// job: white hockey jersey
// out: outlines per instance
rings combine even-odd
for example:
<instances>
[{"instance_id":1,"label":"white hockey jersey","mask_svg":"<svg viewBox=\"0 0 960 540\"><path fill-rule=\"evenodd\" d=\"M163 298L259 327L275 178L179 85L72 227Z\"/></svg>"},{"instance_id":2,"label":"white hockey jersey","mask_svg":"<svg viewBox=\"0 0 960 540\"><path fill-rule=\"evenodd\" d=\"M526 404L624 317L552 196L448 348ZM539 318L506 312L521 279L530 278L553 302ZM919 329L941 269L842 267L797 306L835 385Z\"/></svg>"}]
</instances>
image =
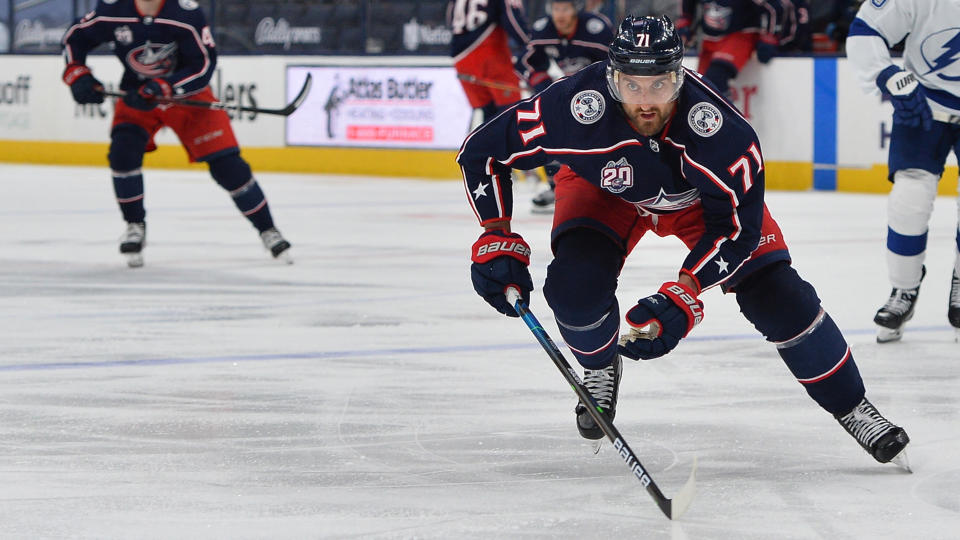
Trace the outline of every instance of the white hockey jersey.
<instances>
[{"instance_id":1,"label":"white hockey jersey","mask_svg":"<svg viewBox=\"0 0 960 540\"><path fill-rule=\"evenodd\" d=\"M861 6L849 32L846 44L847 55L858 78L866 91L877 94L876 78L882 70L894 64L888 49L905 38L903 67L914 73L926 92L931 110L960 116L960 0L865 0Z\"/></svg>"}]
</instances>

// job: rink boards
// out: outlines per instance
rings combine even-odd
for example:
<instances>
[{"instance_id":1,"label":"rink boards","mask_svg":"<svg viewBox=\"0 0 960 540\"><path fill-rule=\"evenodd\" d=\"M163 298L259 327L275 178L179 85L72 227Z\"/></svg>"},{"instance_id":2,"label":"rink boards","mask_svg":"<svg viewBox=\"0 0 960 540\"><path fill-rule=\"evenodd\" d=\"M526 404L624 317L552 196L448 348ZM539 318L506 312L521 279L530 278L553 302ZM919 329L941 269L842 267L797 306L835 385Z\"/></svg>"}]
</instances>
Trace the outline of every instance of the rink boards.
<instances>
[{"instance_id":1,"label":"rink boards","mask_svg":"<svg viewBox=\"0 0 960 540\"><path fill-rule=\"evenodd\" d=\"M446 179L460 178L453 158L468 129L471 113L447 57L418 57L222 56L211 84L222 101L250 106L281 107L298 91L307 71L313 74L314 84L306 103L290 118L244 113L232 115L234 128L245 156L256 170L269 171L400 176ZM751 62L732 86L736 103L760 133L767 170L767 186L771 189L887 192L886 161L892 107L877 95L866 95L858 86L845 58L797 58L778 58L766 66ZM104 166L113 105L76 106L59 78L64 65L60 56L0 56L0 161ZM183 168L190 166L174 135L165 130L158 135L159 150L147 156L147 167ZM110 87L120 80L120 63L111 56L92 56L88 62L97 77ZM952 161L939 187L941 195L957 193L957 168Z\"/></svg>"}]
</instances>

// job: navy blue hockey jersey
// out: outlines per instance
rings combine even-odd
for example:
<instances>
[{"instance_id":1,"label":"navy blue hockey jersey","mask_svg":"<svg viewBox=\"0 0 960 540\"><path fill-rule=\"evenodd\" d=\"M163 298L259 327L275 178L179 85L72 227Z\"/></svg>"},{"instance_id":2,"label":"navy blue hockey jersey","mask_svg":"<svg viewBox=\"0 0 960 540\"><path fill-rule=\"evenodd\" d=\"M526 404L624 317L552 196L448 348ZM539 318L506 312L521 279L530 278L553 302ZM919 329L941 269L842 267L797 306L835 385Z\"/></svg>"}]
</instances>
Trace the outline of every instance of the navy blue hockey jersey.
<instances>
[{"instance_id":1,"label":"navy blue hockey jersey","mask_svg":"<svg viewBox=\"0 0 960 540\"><path fill-rule=\"evenodd\" d=\"M756 32L780 36L783 31L785 8L784 4L790 4L790 0L683 0L682 7L684 16L693 19L698 3L701 8L701 26L706 38L716 38L738 32Z\"/></svg>"},{"instance_id":2,"label":"navy blue hockey jersey","mask_svg":"<svg viewBox=\"0 0 960 540\"><path fill-rule=\"evenodd\" d=\"M585 12L579 12L576 30L571 36L560 36L550 16L534 21L531 39L527 46L526 52L519 60L516 70L529 80L537 73L545 73L548 69L552 58L565 75L570 75L595 62L606 59L608 46L613 39L610 23L605 17Z\"/></svg>"},{"instance_id":3,"label":"navy blue hockey jersey","mask_svg":"<svg viewBox=\"0 0 960 540\"><path fill-rule=\"evenodd\" d=\"M688 69L673 116L659 136L644 137L632 128L618 103L610 95L605 74L606 63L598 62L570 77L558 81L543 92L515 104L468 136L458 156L469 200L481 224L510 218L512 211L511 168L529 170L557 160L591 183L633 204L641 215L667 214L701 203L706 231L683 263L683 269L695 275L704 290L728 279L759 245L764 205L764 168L758 135L739 112ZM711 263L720 255L729 267Z\"/></svg>"},{"instance_id":4,"label":"navy blue hockey jersey","mask_svg":"<svg viewBox=\"0 0 960 540\"><path fill-rule=\"evenodd\" d=\"M456 61L475 47L499 26L504 29L509 37L519 46L525 46L529 40L529 29L525 16L522 0L492 0L481 2L470 0L450 0L447 9L448 24L452 28L451 55Z\"/></svg>"},{"instance_id":5,"label":"navy blue hockey jersey","mask_svg":"<svg viewBox=\"0 0 960 540\"><path fill-rule=\"evenodd\" d=\"M156 17L141 16L132 0L99 0L94 11L87 14L68 29L63 39L64 54L68 63L84 63L89 52L102 43L112 43L114 53L126 67L119 87L126 92L136 90L146 79L163 78L170 84L175 95L185 96L204 90L213 74L216 63L215 44L204 14L195 0L166 0Z\"/></svg>"}]
</instances>

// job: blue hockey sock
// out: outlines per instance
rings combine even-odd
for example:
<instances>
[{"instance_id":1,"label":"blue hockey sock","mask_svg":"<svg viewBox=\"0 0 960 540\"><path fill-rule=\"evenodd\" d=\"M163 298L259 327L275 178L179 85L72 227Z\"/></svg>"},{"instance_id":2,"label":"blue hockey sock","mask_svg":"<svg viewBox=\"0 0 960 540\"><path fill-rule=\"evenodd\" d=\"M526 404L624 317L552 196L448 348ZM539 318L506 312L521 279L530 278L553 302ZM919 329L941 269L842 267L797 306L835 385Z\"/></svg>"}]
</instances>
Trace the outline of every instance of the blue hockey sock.
<instances>
[{"instance_id":1,"label":"blue hockey sock","mask_svg":"<svg viewBox=\"0 0 960 540\"><path fill-rule=\"evenodd\" d=\"M112 178L115 196L125 221L129 223L145 222L144 185L142 172L139 168L132 171L112 171Z\"/></svg>"},{"instance_id":2,"label":"blue hockey sock","mask_svg":"<svg viewBox=\"0 0 960 540\"><path fill-rule=\"evenodd\" d=\"M214 159L208 163L211 174L218 184L229 192L236 206L258 231L262 232L274 226L269 207L264 194L258 183L253 177L249 165L237 154L231 154Z\"/></svg>"}]
</instances>

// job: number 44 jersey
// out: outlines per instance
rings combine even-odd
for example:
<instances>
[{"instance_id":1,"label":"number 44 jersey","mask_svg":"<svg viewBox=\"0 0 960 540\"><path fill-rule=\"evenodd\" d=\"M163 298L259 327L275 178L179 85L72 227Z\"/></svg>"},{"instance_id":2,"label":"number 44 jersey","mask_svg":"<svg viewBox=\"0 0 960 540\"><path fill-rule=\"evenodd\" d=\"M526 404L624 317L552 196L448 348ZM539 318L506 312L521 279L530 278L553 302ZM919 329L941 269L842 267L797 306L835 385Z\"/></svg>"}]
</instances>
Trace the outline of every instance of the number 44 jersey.
<instances>
[{"instance_id":1,"label":"number 44 jersey","mask_svg":"<svg viewBox=\"0 0 960 540\"><path fill-rule=\"evenodd\" d=\"M764 167L758 136L745 117L688 69L673 113L662 132L652 137L640 135L631 125L621 107L608 91L605 62L597 62L530 98L517 103L469 135L457 157L463 174L468 197L481 225L512 217L511 168L530 170L554 161L568 166L576 174L601 189L634 205L640 216L663 215L701 204L705 231L684 262L684 269L693 270L702 259L720 254L731 270L739 267L759 244L764 212ZM694 271L703 289L719 284L731 274L706 269Z\"/></svg>"}]
</instances>

